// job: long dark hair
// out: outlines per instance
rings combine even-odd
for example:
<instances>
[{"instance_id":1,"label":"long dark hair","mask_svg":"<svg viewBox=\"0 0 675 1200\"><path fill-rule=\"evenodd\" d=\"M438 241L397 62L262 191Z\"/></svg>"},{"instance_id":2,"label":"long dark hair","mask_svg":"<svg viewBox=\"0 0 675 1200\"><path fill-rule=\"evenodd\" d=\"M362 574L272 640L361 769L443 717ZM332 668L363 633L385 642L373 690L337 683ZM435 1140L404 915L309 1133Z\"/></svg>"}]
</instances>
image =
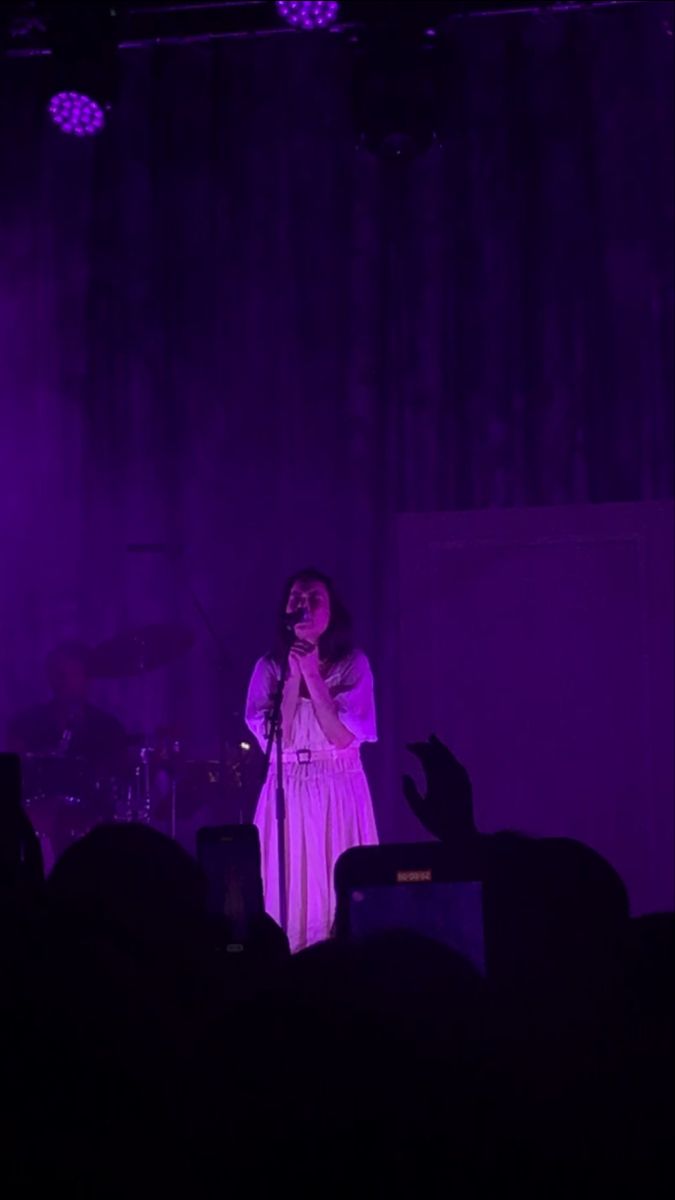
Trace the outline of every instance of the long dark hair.
<instances>
[{"instance_id":1,"label":"long dark hair","mask_svg":"<svg viewBox=\"0 0 675 1200\"><path fill-rule=\"evenodd\" d=\"M285 619L290 595L293 588L297 583L320 583L325 587L328 594L330 607L330 622L326 631L319 640L319 653L322 660L333 665L347 658L355 650L352 635L352 617L338 594L331 578L322 572L313 568L307 568L294 573L286 582L278 615L275 648L271 657L280 663L287 646L289 636Z\"/></svg>"}]
</instances>

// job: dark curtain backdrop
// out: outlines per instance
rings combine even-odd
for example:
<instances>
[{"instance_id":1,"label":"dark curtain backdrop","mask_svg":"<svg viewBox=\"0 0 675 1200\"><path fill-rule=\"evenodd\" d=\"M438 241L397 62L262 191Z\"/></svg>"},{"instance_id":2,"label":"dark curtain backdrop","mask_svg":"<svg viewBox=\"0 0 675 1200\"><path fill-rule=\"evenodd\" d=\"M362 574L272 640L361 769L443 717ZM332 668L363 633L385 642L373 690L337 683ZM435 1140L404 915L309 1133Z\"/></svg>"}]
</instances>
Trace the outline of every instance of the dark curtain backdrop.
<instances>
[{"instance_id":1,"label":"dark curtain backdrop","mask_svg":"<svg viewBox=\"0 0 675 1200\"><path fill-rule=\"evenodd\" d=\"M672 42L662 26L668 5L565 16L478 21L459 26L448 87L445 148L400 168L355 151L350 127L348 55L333 37L306 37L124 51L121 98L107 135L91 143L65 139L46 125L42 105L47 63L40 59L0 63L0 331L1 469L0 720L41 693L41 656L63 635L98 640L126 626L161 619L182 619L199 635L191 657L154 677L99 689L99 697L137 727L178 719L192 754L214 753L217 741L219 680L211 645L190 604L191 584L212 616L227 649L223 707L237 712L250 663L266 646L280 582L290 569L312 561L335 574L355 612L361 637L375 664L384 729L394 712L395 588L392 549L397 511L652 498L672 495L673 284ZM126 555L128 541L169 540L185 548L176 561ZM378 796L384 834L396 827L394 797Z\"/></svg>"}]
</instances>

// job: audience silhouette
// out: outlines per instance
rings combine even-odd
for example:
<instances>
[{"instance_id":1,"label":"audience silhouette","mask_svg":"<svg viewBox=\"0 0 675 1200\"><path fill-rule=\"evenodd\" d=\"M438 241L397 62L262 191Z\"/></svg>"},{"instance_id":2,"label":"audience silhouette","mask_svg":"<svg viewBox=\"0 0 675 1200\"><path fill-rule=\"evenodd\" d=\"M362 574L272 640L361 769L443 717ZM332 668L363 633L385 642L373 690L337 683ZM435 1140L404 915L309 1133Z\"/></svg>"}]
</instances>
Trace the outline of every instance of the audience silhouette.
<instances>
[{"instance_id":1,"label":"audience silhouette","mask_svg":"<svg viewBox=\"0 0 675 1200\"><path fill-rule=\"evenodd\" d=\"M193 1192L248 1179L251 1186L313 1186L318 1166L333 1186L364 1187L366 1179L438 1178L523 1177L541 1165L572 1167L586 1183L592 1170L605 1179L645 1179L668 1163L673 1113L674 935L670 912L631 920L625 886L611 866L589 847L565 838L534 839L509 831L484 836L475 827L470 776L446 747L434 737L411 748L426 774L423 794L407 776L403 787L412 811L457 862L483 880L489 963L486 977L440 943L396 929L359 942L333 940L291 957L284 936L267 918L254 924L243 952L233 954L226 921L208 914L206 881L197 862L168 839L146 826L100 826L66 851L45 882L37 845L25 818L1 864L0 925L3 973L0 1030L7 1114L4 1130L5 1182L16 1190L55 1185L98 1191L189 1186Z\"/></svg>"}]
</instances>

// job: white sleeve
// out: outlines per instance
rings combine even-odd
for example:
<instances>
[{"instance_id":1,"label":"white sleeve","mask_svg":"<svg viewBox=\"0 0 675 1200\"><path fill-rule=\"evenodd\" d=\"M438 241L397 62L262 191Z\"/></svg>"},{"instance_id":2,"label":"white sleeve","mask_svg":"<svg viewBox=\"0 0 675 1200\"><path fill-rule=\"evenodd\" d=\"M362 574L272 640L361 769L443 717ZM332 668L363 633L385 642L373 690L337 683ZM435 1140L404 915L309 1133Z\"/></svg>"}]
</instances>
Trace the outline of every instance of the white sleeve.
<instances>
[{"instance_id":1,"label":"white sleeve","mask_svg":"<svg viewBox=\"0 0 675 1200\"><path fill-rule=\"evenodd\" d=\"M339 718L342 723L353 735L357 743L377 742L377 734L373 676L367 657L360 651L355 653L346 669L335 699Z\"/></svg>"},{"instance_id":2,"label":"white sleeve","mask_svg":"<svg viewBox=\"0 0 675 1200\"><path fill-rule=\"evenodd\" d=\"M262 749L265 749L267 722L272 710L274 691L277 675L274 664L269 658L261 658L255 665L249 685L246 702L245 717L246 724L259 743Z\"/></svg>"}]
</instances>

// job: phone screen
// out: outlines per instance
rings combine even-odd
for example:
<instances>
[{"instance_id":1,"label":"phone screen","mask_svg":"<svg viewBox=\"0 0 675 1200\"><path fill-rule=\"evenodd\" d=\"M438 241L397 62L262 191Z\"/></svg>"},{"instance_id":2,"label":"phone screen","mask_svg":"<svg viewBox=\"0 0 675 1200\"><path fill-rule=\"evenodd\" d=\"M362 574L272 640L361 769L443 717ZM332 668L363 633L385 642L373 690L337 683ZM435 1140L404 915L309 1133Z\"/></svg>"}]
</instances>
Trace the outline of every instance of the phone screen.
<instances>
[{"instance_id":1,"label":"phone screen","mask_svg":"<svg viewBox=\"0 0 675 1200\"><path fill-rule=\"evenodd\" d=\"M351 936L358 939L393 929L414 932L439 941L463 956L484 975L486 970L483 910L483 886L479 881L435 881L431 882L409 882L363 886L349 892L349 924Z\"/></svg>"},{"instance_id":2,"label":"phone screen","mask_svg":"<svg viewBox=\"0 0 675 1200\"><path fill-rule=\"evenodd\" d=\"M246 826L206 828L199 831L197 842L197 857L207 878L209 911L215 915L226 917L230 922L234 939L238 941L245 941L250 919L259 916L263 910L263 900L259 843L256 829Z\"/></svg>"}]
</instances>

